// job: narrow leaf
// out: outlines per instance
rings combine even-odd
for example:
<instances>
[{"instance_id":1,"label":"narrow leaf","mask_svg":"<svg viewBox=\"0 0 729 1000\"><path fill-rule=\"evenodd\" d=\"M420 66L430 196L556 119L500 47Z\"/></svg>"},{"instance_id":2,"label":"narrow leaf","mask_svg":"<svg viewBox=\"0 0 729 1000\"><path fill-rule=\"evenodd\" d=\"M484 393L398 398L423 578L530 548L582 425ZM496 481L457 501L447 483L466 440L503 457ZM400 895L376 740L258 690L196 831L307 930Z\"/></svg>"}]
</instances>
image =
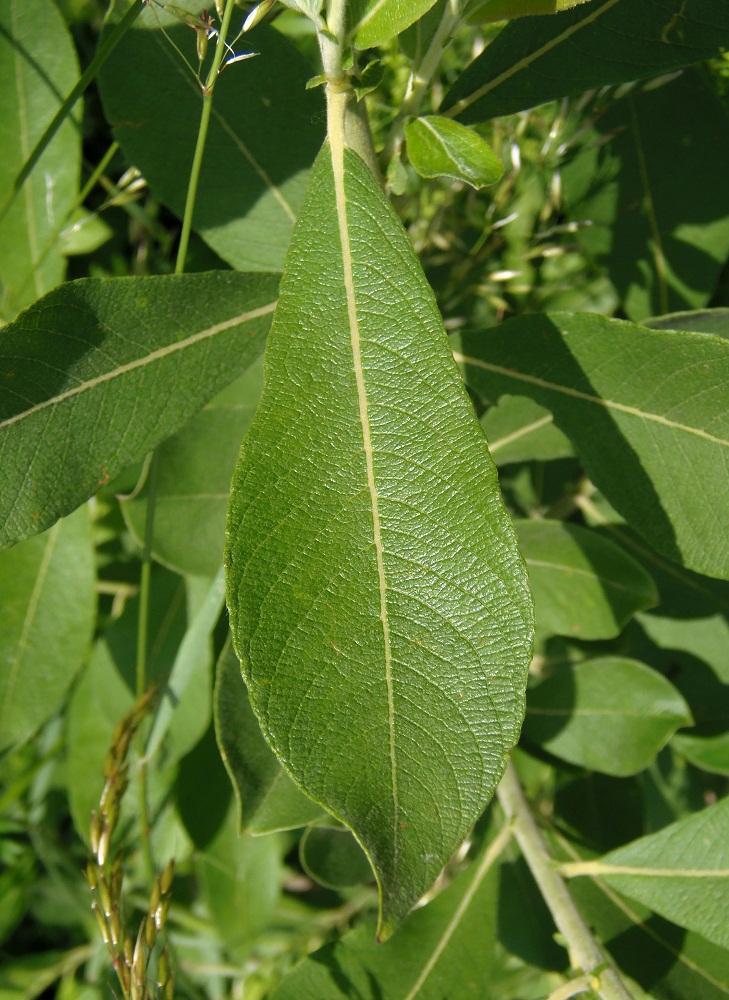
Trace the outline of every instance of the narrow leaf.
<instances>
[{"instance_id":1,"label":"narrow leaf","mask_svg":"<svg viewBox=\"0 0 729 1000\"><path fill-rule=\"evenodd\" d=\"M239 270L281 270L309 170L323 138L324 107L322 90L306 90L306 82L315 72L305 58L275 29L263 23L236 42L235 53L256 52L257 56L228 66L216 82L210 125L192 225L217 254ZM104 66L99 81L106 116L129 161L140 169L156 197L182 218L201 111L202 93L193 70L184 64L175 45L196 68L195 31L150 3ZM116 0L108 17L107 32L123 16L128 0ZM187 3L188 8L199 14L200 3Z\"/></svg>"},{"instance_id":2,"label":"narrow leaf","mask_svg":"<svg viewBox=\"0 0 729 1000\"><path fill-rule=\"evenodd\" d=\"M409 159L419 174L427 178L442 176L464 182L477 189L496 182L504 171L502 163L486 142L474 130L441 116L426 116L410 120L406 126L407 148Z\"/></svg>"},{"instance_id":3,"label":"narrow leaf","mask_svg":"<svg viewBox=\"0 0 729 1000\"><path fill-rule=\"evenodd\" d=\"M565 11L591 0L482 0L469 12L468 19L469 23L475 24L536 15L546 15Z\"/></svg>"},{"instance_id":4,"label":"narrow leaf","mask_svg":"<svg viewBox=\"0 0 729 1000\"><path fill-rule=\"evenodd\" d=\"M721 337L729 338L729 308L716 308L685 311L644 320L642 324L652 329L673 330L684 330L714 334Z\"/></svg>"},{"instance_id":5,"label":"narrow leaf","mask_svg":"<svg viewBox=\"0 0 729 1000\"><path fill-rule=\"evenodd\" d=\"M536 627L542 631L590 640L614 638L636 612L655 605L659 599L654 582L642 566L615 544L593 531L559 521L539 520L517 520L515 527L521 551L527 563L530 583L535 604Z\"/></svg>"},{"instance_id":6,"label":"narrow leaf","mask_svg":"<svg viewBox=\"0 0 729 1000\"><path fill-rule=\"evenodd\" d=\"M362 49L384 45L415 22L435 4L436 0L352 0L349 6L348 13L351 36L356 36L356 45Z\"/></svg>"},{"instance_id":7,"label":"narrow leaf","mask_svg":"<svg viewBox=\"0 0 729 1000\"><path fill-rule=\"evenodd\" d=\"M88 509L84 507L72 516L57 523L50 531L0 555L0 750L30 737L57 707L89 654L95 613L95 574Z\"/></svg>"},{"instance_id":8,"label":"narrow leaf","mask_svg":"<svg viewBox=\"0 0 729 1000\"><path fill-rule=\"evenodd\" d=\"M251 706L237 656L229 639L218 660L214 701L215 730L220 753L232 783L238 805L240 829L255 835L305 826L324 815L321 807L303 794L291 779L265 741Z\"/></svg>"},{"instance_id":9,"label":"narrow leaf","mask_svg":"<svg viewBox=\"0 0 729 1000\"><path fill-rule=\"evenodd\" d=\"M262 731L299 785L353 830L372 862L382 891L381 936L386 936L426 890L490 798L519 729L531 638L531 606L524 573L481 430L454 367L434 299L401 225L364 163L335 137L317 161L293 240L266 364L263 399L240 454L228 522L229 605L234 638Z\"/></svg>"},{"instance_id":10,"label":"narrow leaf","mask_svg":"<svg viewBox=\"0 0 729 1000\"><path fill-rule=\"evenodd\" d=\"M278 276L214 272L198 275L119 279L83 279L54 290L4 330L0 350L0 375L5 389L0 406L0 546L4 547L47 527L80 504L132 461L140 459L153 447L180 427L209 399L251 364L260 353L275 305Z\"/></svg>"},{"instance_id":11,"label":"narrow leaf","mask_svg":"<svg viewBox=\"0 0 729 1000\"><path fill-rule=\"evenodd\" d=\"M729 894L726 887L729 874L729 798L669 825L657 833L649 835L614 851L595 861L569 863L561 867L568 876L587 875L599 877L611 887L640 902L680 926L693 930L723 948L729 948Z\"/></svg>"},{"instance_id":12,"label":"narrow leaf","mask_svg":"<svg viewBox=\"0 0 729 1000\"><path fill-rule=\"evenodd\" d=\"M0 9L0 203L11 190L18 173L54 116L64 97L72 88L78 75L78 63L73 41L60 12L45 0L3 0ZM77 192L81 155L81 133L79 119L66 120L51 142L0 224L0 322L7 322L25 307L62 280L65 268L64 258L56 245L41 261L55 230L72 206Z\"/></svg>"},{"instance_id":13,"label":"narrow leaf","mask_svg":"<svg viewBox=\"0 0 729 1000\"><path fill-rule=\"evenodd\" d=\"M445 97L441 110L466 122L475 122L529 108L553 99L581 93L594 87L655 77L716 55L729 43L729 8L712 0L651 0L596 0L559 16L531 17L511 22L460 77Z\"/></svg>"},{"instance_id":14,"label":"narrow leaf","mask_svg":"<svg viewBox=\"0 0 729 1000\"><path fill-rule=\"evenodd\" d=\"M561 314L522 317L477 334L464 335L458 357L468 382L486 398L496 399L503 393L525 394L552 411L556 423L575 445L588 474L618 512L660 552L698 572L729 578L729 508L724 500L729 492L729 413L726 407L726 386L729 379L729 343L722 338L696 333L654 331L592 314Z\"/></svg>"},{"instance_id":15,"label":"narrow leaf","mask_svg":"<svg viewBox=\"0 0 729 1000\"><path fill-rule=\"evenodd\" d=\"M712 296L729 251L729 198L723 165L729 158L729 117L714 90L692 71L658 88L637 88L613 103L583 135L582 149L560 170L567 218L579 224L577 239L584 249L606 272L619 294L625 313L635 321L674 310L704 307ZM666 169L666 155L670 156L671 170ZM681 138L667 144L669 135Z\"/></svg>"},{"instance_id":16,"label":"narrow leaf","mask_svg":"<svg viewBox=\"0 0 729 1000\"><path fill-rule=\"evenodd\" d=\"M411 915L392 941L381 944L374 943L370 927L361 926L343 936L340 941L325 946L308 958L282 982L271 1000L347 1000L352 997L365 1000L441 1000L445 997L483 996L493 977L493 949L495 944L498 881L494 867L510 833L504 830L464 872L460 873L445 890L426 906L418 909Z\"/></svg>"},{"instance_id":17,"label":"narrow leaf","mask_svg":"<svg viewBox=\"0 0 729 1000\"><path fill-rule=\"evenodd\" d=\"M528 692L524 735L553 754L574 764L615 776L627 776L645 770L678 727L692 724L690 711L681 695L661 674L636 661L615 657L604 657L561 669Z\"/></svg>"}]
</instances>

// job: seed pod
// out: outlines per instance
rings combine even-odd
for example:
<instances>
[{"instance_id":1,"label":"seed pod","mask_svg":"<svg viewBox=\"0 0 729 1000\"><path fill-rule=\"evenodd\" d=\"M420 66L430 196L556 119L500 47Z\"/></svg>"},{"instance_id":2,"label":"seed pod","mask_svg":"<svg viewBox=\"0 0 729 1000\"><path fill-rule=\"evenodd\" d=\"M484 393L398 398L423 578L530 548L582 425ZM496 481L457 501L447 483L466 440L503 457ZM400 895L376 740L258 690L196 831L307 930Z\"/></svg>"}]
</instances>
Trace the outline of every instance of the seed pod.
<instances>
[{"instance_id":1,"label":"seed pod","mask_svg":"<svg viewBox=\"0 0 729 1000\"><path fill-rule=\"evenodd\" d=\"M159 877L155 879L150 896L149 914L153 917L160 904L161 898L161 892L160 879Z\"/></svg>"},{"instance_id":2,"label":"seed pod","mask_svg":"<svg viewBox=\"0 0 729 1000\"><path fill-rule=\"evenodd\" d=\"M204 59L207 51L208 39L207 29L197 28L196 26L197 52L198 58L201 63Z\"/></svg>"},{"instance_id":3,"label":"seed pod","mask_svg":"<svg viewBox=\"0 0 729 1000\"><path fill-rule=\"evenodd\" d=\"M225 0L215 0L215 6L218 17L222 20L224 12L225 6Z\"/></svg>"},{"instance_id":4,"label":"seed pod","mask_svg":"<svg viewBox=\"0 0 729 1000\"><path fill-rule=\"evenodd\" d=\"M164 987L164 991L163 993L162 1000L174 1000L174 989L175 979L174 972L172 972L169 977Z\"/></svg>"},{"instance_id":5,"label":"seed pod","mask_svg":"<svg viewBox=\"0 0 729 1000\"><path fill-rule=\"evenodd\" d=\"M170 967L168 949L166 945L165 946L160 953L157 965L157 985L161 988L165 986L169 979L170 975Z\"/></svg>"},{"instance_id":6,"label":"seed pod","mask_svg":"<svg viewBox=\"0 0 729 1000\"><path fill-rule=\"evenodd\" d=\"M110 944L110 937L108 925L96 902L94 901L91 906L92 912L93 912L101 935L104 942L107 946Z\"/></svg>"},{"instance_id":7,"label":"seed pod","mask_svg":"<svg viewBox=\"0 0 729 1000\"><path fill-rule=\"evenodd\" d=\"M91 847L94 854L97 854L98 850L100 834L101 830L99 818L96 811L92 811L91 815L89 831Z\"/></svg>"},{"instance_id":8,"label":"seed pod","mask_svg":"<svg viewBox=\"0 0 729 1000\"><path fill-rule=\"evenodd\" d=\"M144 925L145 921L143 921L139 929L136 942L134 948L132 964L132 980L140 985L144 982L146 962L146 955L144 943Z\"/></svg>"},{"instance_id":9,"label":"seed pod","mask_svg":"<svg viewBox=\"0 0 729 1000\"><path fill-rule=\"evenodd\" d=\"M123 949L124 959L127 967L131 969L133 960L134 948L131 938L127 935L124 940Z\"/></svg>"},{"instance_id":10,"label":"seed pod","mask_svg":"<svg viewBox=\"0 0 729 1000\"><path fill-rule=\"evenodd\" d=\"M169 893L174 876L175 864L175 860L174 857L170 859L162 873L160 880L160 887L162 895L165 896Z\"/></svg>"},{"instance_id":11,"label":"seed pod","mask_svg":"<svg viewBox=\"0 0 729 1000\"><path fill-rule=\"evenodd\" d=\"M118 947L122 937L121 918L118 903L114 902L111 913L109 917L109 926L111 934L111 940L115 947Z\"/></svg>"},{"instance_id":12,"label":"seed pod","mask_svg":"<svg viewBox=\"0 0 729 1000\"><path fill-rule=\"evenodd\" d=\"M150 916L145 916L143 920L145 942L150 951L154 946L157 939L157 929L154 919Z\"/></svg>"},{"instance_id":13,"label":"seed pod","mask_svg":"<svg viewBox=\"0 0 729 1000\"><path fill-rule=\"evenodd\" d=\"M109 849L112 831L107 821L107 817L105 815L102 820L102 827L98 842L97 855L97 859L100 867L103 868L107 858Z\"/></svg>"},{"instance_id":14,"label":"seed pod","mask_svg":"<svg viewBox=\"0 0 729 1000\"><path fill-rule=\"evenodd\" d=\"M164 928L170 903L170 896L164 898L160 905L155 912L154 917L155 926L158 931L160 931Z\"/></svg>"},{"instance_id":15,"label":"seed pod","mask_svg":"<svg viewBox=\"0 0 729 1000\"><path fill-rule=\"evenodd\" d=\"M250 11L244 22L242 30L246 32L250 30L263 20L273 6L276 0L263 0Z\"/></svg>"},{"instance_id":16,"label":"seed pod","mask_svg":"<svg viewBox=\"0 0 729 1000\"><path fill-rule=\"evenodd\" d=\"M103 875L99 876L98 888L99 896L103 909L104 913L108 918L112 911L112 902L109 887Z\"/></svg>"},{"instance_id":17,"label":"seed pod","mask_svg":"<svg viewBox=\"0 0 729 1000\"><path fill-rule=\"evenodd\" d=\"M91 859L89 859L86 866L86 879L89 887L92 891L96 889L98 882L98 868L95 862Z\"/></svg>"}]
</instances>

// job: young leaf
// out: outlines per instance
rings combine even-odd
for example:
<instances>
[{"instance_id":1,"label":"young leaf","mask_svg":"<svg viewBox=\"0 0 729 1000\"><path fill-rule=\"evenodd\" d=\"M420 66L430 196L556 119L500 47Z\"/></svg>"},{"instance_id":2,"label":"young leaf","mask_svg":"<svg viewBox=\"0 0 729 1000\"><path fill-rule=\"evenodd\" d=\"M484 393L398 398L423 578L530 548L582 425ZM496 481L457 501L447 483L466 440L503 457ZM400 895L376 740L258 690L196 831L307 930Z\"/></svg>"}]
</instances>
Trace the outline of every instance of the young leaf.
<instances>
[{"instance_id":1,"label":"young leaf","mask_svg":"<svg viewBox=\"0 0 729 1000\"><path fill-rule=\"evenodd\" d=\"M426 116L410 120L406 126L407 150L410 161L421 176L428 178L442 176L464 182L477 189L495 183L504 171L502 163L486 142L474 130L441 116Z\"/></svg>"},{"instance_id":2,"label":"young leaf","mask_svg":"<svg viewBox=\"0 0 729 1000\"><path fill-rule=\"evenodd\" d=\"M729 873L729 798L680 820L659 831L609 853L599 860L572 863L562 866L564 873L570 876L585 875L596 876L618 891L642 903L679 926L695 931L723 948L729 948L729 894L726 890Z\"/></svg>"},{"instance_id":3,"label":"young leaf","mask_svg":"<svg viewBox=\"0 0 729 1000\"><path fill-rule=\"evenodd\" d=\"M355 36L356 45L361 49L384 45L420 18L435 4L436 0L352 0L349 6L348 13L351 36Z\"/></svg>"},{"instance_id":4,"label":"young leaf","mask_svg":"<svg viewBox=\"0 0 729 1000\"><path fill-rule=\"evenodd\" d=\"M230 496L230 482L243 436L253 418L262 386L262 365L256 361L245 374L212 400L182 430L159 446L157 457L155 520L152 552L156 559L182 573L212 577L221 564L223 556L225 514ZM147 510L148 480L142 488L120 502L127 525L140 543L144 536Z\"/></svg>"},{"instance_id":5,"label":"young leaf","mask_svg":"<svg viewBox=\"0 0 729 1000\"><path fill-rule=\"evenodd\" d=\"M353 830L372 862L382 893L381 935L386 937L433 881L492 794L521 721L523 686L530 655L532 610L524 572L480 427L457 375L433 297L401 225L364 163L335 137L317 161L293 239L266 363L263 397L236 470L228 524L229 605L234 639L263 733L299 785Z\"/></svg>"},{"instance_id":6,"label":"young leaf","mask_svg":"<svg viewBox=\"0 0 729 1000\"><path fill-rule=\"evenodd\" d=\"M554 425L552 413L527 397L503 395L497 404L490 407L481 418L481 425L487 438L491 455L497 467L525 461L547 461L574 456L574 450L569 439Z\"/></svg>"},{"instance_id":7,"label":"young leaf","mask_svg":"<svg viewBox=\"0 0 729 1000\"><path fill-rule=\"evenodd\" d=\"M446 95L440 110L465 122L475 122L529 108L556 98L582 93L591 88L658 76L713 56L729 43L729 8L712 0L688 0L677 7L675 0L597 0L558 16L527 18L510 23L460 77Z\"/></svg>"},{"instance_id":8,"label":"young leaf","mask_svg":"<svg viewBox=\"0 0 729 1000\"><path fill-rule=\"evenodd\" d=\"M729 509L725 501L729 488L729 416L725 404L729 367L729 343L722 338L697 333L653 331L593 314L561 314L521 317L477 334L464 335L458 357L468 382L485 397L494 400L504 393L524 393L552 411L556 425L573 441L588 474L618 512L659 551L701 573L729 578Z\"/></svg>"},{"instance_id":9,"label":"young leaf","mask_svg":"<svg viewBox=\"0 0 729 1000\"><path fill-rule=\"evenodd\" d=\"M706 305L713 293L729 251L729 198L723 166L729 159L729 116L714 90L696 73L686 73L659 88L637 88L615 102L584 135L581 150L561 170L565 207L569 219L580 224L576 238L587 253L604 267L619 295L626 315L637 322L651 315ZM682 137L670 147L671 169L666 171L667 135Z\"/></svg>"},{"instance_id":10,"label":"young leaf","mask_svg":"<svg viewBox=\"0 0 729 1000\"><path fill-rule=\"evenodd\" d=\"M678 727L693 724L689 708L677 690L659 673L639 662L617 657L604 657L561 669L528 692L524 735L551 753L574 764L615 776L627 776L645 770Z\"/></svg>"},{"instance_id":11,"label":"young leaf","mask_svg":"<svg viewBox=\"0 0 729 1000\"><path fill-rule=\"evenodd\" d=\"M213 108L196 201L193 227L219 256L238 270L281 270L309 170L323 139L324 106L322 90L304 90L314 71L305 58L275 29L263 23L242 37L235 47L236 52L254 51L257 56L227 67L216 83ZM151 3L120 43L100 73L100 90L106 114L128 160L140 169L153 192L173 212L182 217L200 117L201 94L193 73L182 61L171 41L196 65L195 32ZM124 14L128 0L115 0L107 24L107 32Z\"/></svg>"},{"instance_id":12,"label":"young leaf","mask_svg":"<svg viewBox=\"0 0 729 1000\"><path fill-rule=\"evenodd\" d=\"M391 941L381 945L373 941L371 927L361 926L345 935L336 943L327 945L308 958L282 982L271 1000L346 1000L353 997L363 1000L439 1000L446 997L484 996L493 976L493 949L495 941L498 880L494 867L508 834L503 832L448 887L426 906L416 910Z\"/></svg>"},{"instance_id":13,"label":"young leaf","mask_svg":"<svg viewBox=\"0 0 729 1000\"><path fill-rule=\"evenodd\" d=\"M558 521L535 519L514 522L520 549L527 563L531 588L535 604L535 617L537 628L543 631L590 640L614 638L636 612L658 604L658 594L652 579L639 563L612 542L593 531Z\"/></svg>"},{"instance_id":14,"label":"young leaf","mask_svg":"<svg viewBox=\"0 0 729 1000\"><path fill-rule=\"evenodd\" d=\"M20 170L78 77L78 63L73 41L60 12L45 0L5 0L0 7L0 203L10 190ZM64 122L0 223L0 322L7 322L21 310L62 280L65 268L64 257L56 245L41 260L59 223L72 207L77 192L81 155L81 128L77 117Z\"/></svg>"},{"instance_id":15,"label":"young leaf","mask_svg":"<svg viewBox=\"0 0 729 1000\"><path fill-rule=\"evenodd\" d=\"M84 507L70 517L60 521L49 531L0 556L0 750L29 738L57 707L89 653L95 612L95 576L88 508Z\"/></svg>"},{"instance_id":16,"label":"young leaf","mask_svg":"<svg viewBox=\"0 0 729 1000\"><path fill-rule=\"evenodd\" d=\"M213 272L206 274L115 279L84 279L66 284L48 294L4 330L0 347L0 373L5 389L0 406L0 548L43 530L84 501L129 463L139 459L188 420L209 399L250 365L261 352L275 304L278 276Z\"/></svg>"},{"instance_id":17,"label":"young leaf","mask_svg":"<svg viewBox=\"0 0 729 1000\"><path fill-rule=\"evenodd\" d=\"M565 11L586 2L593 2L593 0L482 0L469 11L468 18L469 23L476 24L536 15L547 15Z\"/></svg>"},{"instance_id":18,"label":"young leaf","mask_svg":"<svg viewBox=\"0 0 729 1000\"><path fill-rule=\"evenodd\" d=\"M243 681L239 661L229 639L218 660L214 698L215 731L220 753L232 783L238 805L240 830L254 834L262 834L305 826L324 815L321 807L303 794L285 771L264 739L257 720L251 708L247 690Z\"/></svg>"}]
</instances>

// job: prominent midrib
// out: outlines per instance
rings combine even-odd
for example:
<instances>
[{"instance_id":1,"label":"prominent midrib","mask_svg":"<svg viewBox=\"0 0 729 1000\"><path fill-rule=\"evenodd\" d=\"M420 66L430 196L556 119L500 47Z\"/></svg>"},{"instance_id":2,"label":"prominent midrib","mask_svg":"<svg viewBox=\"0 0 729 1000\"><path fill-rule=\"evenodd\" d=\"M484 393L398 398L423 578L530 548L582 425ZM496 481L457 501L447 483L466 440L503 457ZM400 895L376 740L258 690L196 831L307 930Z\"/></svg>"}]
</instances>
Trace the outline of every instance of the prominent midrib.
<instances>
[{"instance_id":1,"label":"prominent midrib","mask_svg":"<svg viewBox=\"0 0 729 1000\"><path fill-rule=\"evenodd\" d=\"M453 356L457 363L468 365L508 377L515 381L529 384L597 405L609 410L613 410L692 435L723 447L729 447L729 440L715 436L704 430L675 421L661 415L618 402L591 395L566 385L561 385L523 372L486 362L478 358L464 355L454 351Z\"/></svg>"},{"instance_id":2,"label":"prominent midrib","mask_svg":"<svg viewBox=\"0 0 729 1000\"><path fill-rule=\"evenodd\" d=\"M606 877L621 875L638 877L683 878L693 878L697 879L712 878L729 878L729 869L686 869L656 868L625 866L596 861L589 862L571 862L560 865L559 872L568 878L583 876Z\"/></svg>"},{"instance_id":3,"label":"prominent midrib","mask_svg":"<svg viewBox=\"0 0 729 1000\"><path fill-rule=\"evenodd\" d=\"M29 417L40 411L63 402L130 372L147 366L188 348L200 342L215 336L233 327L272 313L276 307L276 301L242 314L191 335L181 341L166 346L86 381L0 422L1 430Z\"/></svg>"},{"instance_id":4,"label":"prominent midrib","mask_svg":"<svg viewBox=\"0 0 729 1000\"><path fill-rule=\"evenodd\" d=\"M395 748L395 718L392 673L392 658L387 603L387 584L379 510L379 498L374 472L372 437L368 411L368 401L362 362L360 334L357 311L347 213L347 201L344 176L344 95L331 95L330 100L341 99L341 114L329 114L329 138L331 151L337 218L342 250L343 271L353 362L357 391L359 415L362 431L368 484L373 520L373 538L376 556L379 590L380 614L383 631L384 663L388 709L389 746L393 803L393 838L396 856L399 833L397 770Z\"/></svg>"}]
</instances>

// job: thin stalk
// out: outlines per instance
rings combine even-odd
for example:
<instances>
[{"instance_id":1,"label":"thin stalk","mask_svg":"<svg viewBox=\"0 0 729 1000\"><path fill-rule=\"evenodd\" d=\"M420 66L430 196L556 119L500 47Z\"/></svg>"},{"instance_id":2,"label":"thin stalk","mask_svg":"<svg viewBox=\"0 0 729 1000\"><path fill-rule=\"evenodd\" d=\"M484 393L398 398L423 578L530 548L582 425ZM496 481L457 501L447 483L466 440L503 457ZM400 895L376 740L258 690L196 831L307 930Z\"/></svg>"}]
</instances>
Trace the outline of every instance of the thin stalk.
<instances>
[{"instance_id":1,"label":"thin stalk","mask_svg":"<svg viewBox=\"0 0 729 1000\"><path fill-rule=\"evenodd\" d=\"M148 687L147 666L150 594L151 590L152 549L154 533L154 522L157 490L158 452L154 451L151 455L147 481L147 504L143 555L140 580L136 660L136 695L139 699ZM155 870L151 847L148 801L147 776L147 762L144 752L145 740L141 725L137 738L138 756L138 773L137 777L138 811L141 835L142 849L147 880L151 885L155 876Z\"/></svg>"},{"instance_id":2,"label":"thin stalk","mask_svg":"<svg viewBox=\"0 0 729 1000\"><path fill-rule=\"evenodd\" d=\"M141 11L144 4L143 0L135 0L118 24L100 45L93 59L62 104L17 175L0 206L0 222L4 218L15 198L24 185L41 156L78 100L84 93L112 52Z\"/></svg>"},{"instance_id":3,"label":"thin stalk","mask_svg":"<svg viewBox=\"0 0 729 1000\"><path fill-rule=\"evenodd\" d=\"M510 762L498 789L498 798L505 812L513 821L516 840L558 928L567 942L572 962L584 973L594 978L593 988L602 1000L632 1000L631 995L614 965L595 939L568 891L566 884L553 866L553 862L525 797L514 766Z\"/></svg>"},{"instance_id":4,"label":"thin stalk","mask_svg":"<svg viewBox=\"0 0 729 1000\"><path fill-rule=\"evenodd\" d=\"M182 226L175 267L175 274L182 274L184 270L201 170L211 115L215 83L218 76L226 49L225 43L236 0L227 0L219 33L217 37L213 60L202 93L203 102L196 144L189 179Z\"/></svg>"}]
</instances>

